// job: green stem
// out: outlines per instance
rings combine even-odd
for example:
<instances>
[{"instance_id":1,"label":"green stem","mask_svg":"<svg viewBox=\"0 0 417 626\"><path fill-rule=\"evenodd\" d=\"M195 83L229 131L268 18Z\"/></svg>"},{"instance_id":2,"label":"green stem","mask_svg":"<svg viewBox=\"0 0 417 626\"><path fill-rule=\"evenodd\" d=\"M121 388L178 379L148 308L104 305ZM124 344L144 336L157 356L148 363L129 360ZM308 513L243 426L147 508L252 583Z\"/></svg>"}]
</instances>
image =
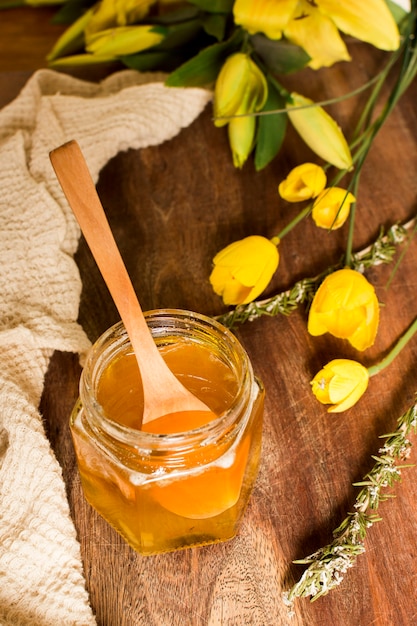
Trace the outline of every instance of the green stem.
<instances>
[{"instance_id":1,"label":"green stem","mask_svg":"<svg viewBox=\"0 0 417 626\"><path fill-rule=\"evenodd\" d=\"M368 368L369 376L373 376L378 373L386 367L390 365L395 358L401 351L409 341L414 335L417 330L417 317L406 332L400 338L385 358L381 361L375 365Z\"/></svg>"},{"instance_id":2,"label":"green stem","mask_svg":"<svg viewBox=\"0 0 417 626\"><path fill-rule=\"evenodd\" d=\"M349 220L349 228L347 238L346 248L345 263L347 267L351 267L352 263L353 240L354 234L355 219L356 213L356 207L357 201L355 200L351 206ZM360 169L358 169L355 176L352 182L352 192L356 200L359 186L360 173Z\"/></svg>"},{"instance_id":3,"label":"green stem","mask_svg":"<svg viewBox=\"0 0 417 626\"><path fill-rule=\"evenodd\" d=\"M286 225L280 232L280 233L273 238L275 240L280 240L289 232L300 222L309 215L312 209L312 205L310 203L308 206L299 212L297 216Z\"/></svg>"}]
</instances>

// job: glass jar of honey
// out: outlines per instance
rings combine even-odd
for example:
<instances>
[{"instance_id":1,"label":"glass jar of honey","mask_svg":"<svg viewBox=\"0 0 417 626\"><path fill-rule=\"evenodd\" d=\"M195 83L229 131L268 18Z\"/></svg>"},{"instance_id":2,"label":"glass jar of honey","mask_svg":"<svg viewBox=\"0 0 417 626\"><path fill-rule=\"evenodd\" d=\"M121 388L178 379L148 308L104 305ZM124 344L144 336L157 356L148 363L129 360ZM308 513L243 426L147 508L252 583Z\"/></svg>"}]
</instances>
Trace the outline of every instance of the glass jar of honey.
<instances>
[{"instance_id":1,"label":"glass jar of honey","mask_svg":"<svg viewBox=\"0 0 417 626\"><path fill-rule=\"evenodd\" d=\"M262 384L254 375L248 356L236 337L227 329L213 319L194 313L178 310L156 310L146 313L147 324L163 357L178 379L206 404L216 417L203 425L193 423L193 412L181 414L178 424L172 416L161 417L140 427L143 396L139 371L129 339L122 323L118 323L103 334L89 351L80 382L80 397L71 415L70 426L84 493L89 502L124 538L139 554L148 555L227 540L235 536L256 477L260 457L264 391Z\"/></svg>"}]
</instances>

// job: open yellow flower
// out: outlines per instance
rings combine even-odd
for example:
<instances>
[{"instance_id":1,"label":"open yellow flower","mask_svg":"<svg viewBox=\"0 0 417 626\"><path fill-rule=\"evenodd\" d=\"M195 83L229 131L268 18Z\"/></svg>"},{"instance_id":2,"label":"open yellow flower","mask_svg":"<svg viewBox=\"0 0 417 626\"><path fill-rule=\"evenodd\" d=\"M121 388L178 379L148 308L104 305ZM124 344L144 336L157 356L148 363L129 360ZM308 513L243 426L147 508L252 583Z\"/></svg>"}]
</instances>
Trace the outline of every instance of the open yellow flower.
<instances>
[{"instance_id":1,"label":"open yellow flower","mask_svg":"<svg viewBox=\"0 0 417 626\"><path fill-rule=\"evenodd\" d=\"M229 245L218 253L213 259L214 267L210 276L210 282L216 294L221 296L225 304L231 305L246 304L254 300L266 288L278 266L279 260L279 255L276 245L270 240L261 236L249 236Z\"/></svg>"},{"instance_id":2,"label":"open yellow flower","mask_svg":"<svg viewBox=\"0 0 417 626\"><path fill-rule=\"evenodd\" d=\"M298 202L314 198L322 192L327 182L327 178L323 168L313 163L304 163L292 169L285 180L280 183L278 189L279 195L288 202Z\"/></svg>"},{"instance_id":3,"label":"open yellow flower","mask_svg":"<svg viewBox=\"0 0 417 626\"><path fill-rule=\"evenodd\" d=\"M385 50L394 50L398 48L400 43L400 35L395 21L384 0L351 0L344 2L337 0L317 0L313 2L306 0L297 0L296 9L284 30L285 37L304 49L311 58L309 65L312 69L317 69L330 66L339 61L349 61L351 57L341 36L339 30L360 40L371 44L378 48ZM313 31L315 36L310 36Z\"/></svg>"},{"instance_id":4,"label":"open yellow flower","mask_svg":"<svg viewBox=\"0 0 417 626\"><path fill-rule=\"evenodd\" d=\"M399 47L400 37L397 25L387 5L385 0L351 0L344 2L337 0L279 0L236 0L233 9L235 23L241 26L251 34L262 33L272 40L280 39L284 35L288 40L304 49L311 58L309 65L312 69L329 66L340 61L349 61L351 57L339 31L384 50L394 50Z\"/></svg>"},{"instance_id":5,"label":"open yellow flower","mask_svg":"<svg viewBox=\"0 0 417 626\"><path fill-rule=\"evenodd\" d=\"M345 222L349 214L351 204L356 201L353 194L344 189L337 187L332 187L323 190L318 196L314 202L312 210L312 217L316 225L321 228L334 230L340 228Z\"/></svg>"},{"instance_id":6,"label":"open yellow flower","mask_svg":"<svg viewBox=\"0 0 417 626\"><path fill-rule=\"evenodd\" d=\"M368 387L369 377L369 372L363 365L356 361L345 359L335 359L324 366L316 375L311 382L313 393L320 403L333 405L328 408L328 412L342 412L352 407L361 397Z\"/></svg>"},{"instance_id":7,"label":"open yellow flower","mask_svg":"<svg viewBox=\"0 0 417 626\"><path fill-rule=\"evenodd\" d=\"M354 348L361 351L373 345L377 333L379 321L379 304L373 287L362 274L355 270L345 268L331 274L325 278L314 296L308 316L308 332L314 336L322 335L327 332L339 338L347 339Z\"/></svg>"},{"instance_id":8,"label":"open yellow flower","mask_svg":"<svg viewBox=\"0 0 417 626\"><path fill-rule=\"evenodd\" d=\"M320 106L315 103L311 100L295 92L291 93L291 102L288 102L286 106L288 113L288 117L298 133L307 145L319 156L325 161L340 169L350 169L352 166L352 156L347 142L340 128L333 118Z\"/></svg>"}]
</instances>

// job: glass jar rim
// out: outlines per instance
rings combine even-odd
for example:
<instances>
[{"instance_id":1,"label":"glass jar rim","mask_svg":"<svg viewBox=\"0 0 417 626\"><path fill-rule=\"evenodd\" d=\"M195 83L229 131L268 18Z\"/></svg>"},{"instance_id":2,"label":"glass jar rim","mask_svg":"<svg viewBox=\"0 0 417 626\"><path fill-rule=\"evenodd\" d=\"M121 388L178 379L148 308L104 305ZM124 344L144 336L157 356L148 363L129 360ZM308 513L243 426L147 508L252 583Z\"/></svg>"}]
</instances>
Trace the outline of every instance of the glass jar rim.
<instances>
[{"instance_id":1,"label":"glass jar rim","mask_svg":"<svg viewBox=\"0 0 417 626\"><path fill-rule=\"evenodd\" d=\"M113 439L141 450L162 449L188 449L197 445L207 445L213 442L227 430L234 430L233 425L245 405L254 393L253 388L253 371L248 355L236 336L227 328L215 319L199 313L182 309L153 309L144 313L152 331L152 323L161 333L165 327L154 324L161 320L177 322L177 333L179 329L178 323L182 323L185 330L206 329L214 333L222 345L228 349L229 355L234 354L234 372L239 382L239 388L230 406L215 419L202 426L191 430L174 433L151 433L120 424L107 416L95 396L95 376L100 376L96 366L98 357L105 352L105 345L110 345L111 338L116 336L118 340L115 346L120 347L130 344L125 327L121 321L111 326L96 340L88 353L80 380L80 400L93 418L94 427ZM169 329L176 330L173 324Z\"/></svg>"}]
</instances>

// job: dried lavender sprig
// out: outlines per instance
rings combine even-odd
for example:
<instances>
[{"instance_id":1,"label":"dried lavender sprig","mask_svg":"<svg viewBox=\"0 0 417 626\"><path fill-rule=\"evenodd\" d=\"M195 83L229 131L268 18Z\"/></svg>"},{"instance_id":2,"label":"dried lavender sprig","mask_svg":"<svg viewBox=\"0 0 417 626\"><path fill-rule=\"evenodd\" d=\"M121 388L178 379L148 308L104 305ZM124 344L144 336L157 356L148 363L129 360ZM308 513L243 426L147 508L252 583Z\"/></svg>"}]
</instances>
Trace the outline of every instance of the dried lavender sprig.
<instances>
[{"instance_id":1,"label":"dried lavender sprig","mask_svg":"<svg viewBox=\"0 0 417 626\"><path fill-rule=\"evenodd\" d=\"M411 432L417 433L417 401L398 419L397 428L394 432L380 436L386 440L375 458L376 462L372 469L359 484L355 482L354 486L362 486L354 505L354 512L349 512L338 528L333 532L334 540L306 558L294 562L309 565L297 583L288 591L283 594L284 603L291 608L295 599L310 596L312 602L325 594L341 583L347 570L355 564L357 556L365 552L364 542L367 531L374 523L381 521L381 517L372 511L378 510L379 504L393 495L384 491L401 479L401 470L410 465L398 465L398 461L405 461L409 456L412 444L408 437Z\"/></svg>"},{"instance_id":2,"label":"dried lavender sprig","mask_svg":"<svg viewBox=\"0 0 417 626\"><path fill-rule=\"evenodd\" d=\"M288 315L297 308L299 304L309 302L323 279L329 274L344 266L344 258L315 277L305 278L298 281L289 289L267 299L252 302L245 305L239 305L229 312L217 317L219 321L230 328L248 321L253 321L262 316ZM407 236L417 224L417 218L413 218L403 225L393 224L385 234L382 229L374 242L360 251L352 255L352 268L363 273L369 267L392 262L396 250L396 246L404 242Z\"/></svg>"}]
</instances>

